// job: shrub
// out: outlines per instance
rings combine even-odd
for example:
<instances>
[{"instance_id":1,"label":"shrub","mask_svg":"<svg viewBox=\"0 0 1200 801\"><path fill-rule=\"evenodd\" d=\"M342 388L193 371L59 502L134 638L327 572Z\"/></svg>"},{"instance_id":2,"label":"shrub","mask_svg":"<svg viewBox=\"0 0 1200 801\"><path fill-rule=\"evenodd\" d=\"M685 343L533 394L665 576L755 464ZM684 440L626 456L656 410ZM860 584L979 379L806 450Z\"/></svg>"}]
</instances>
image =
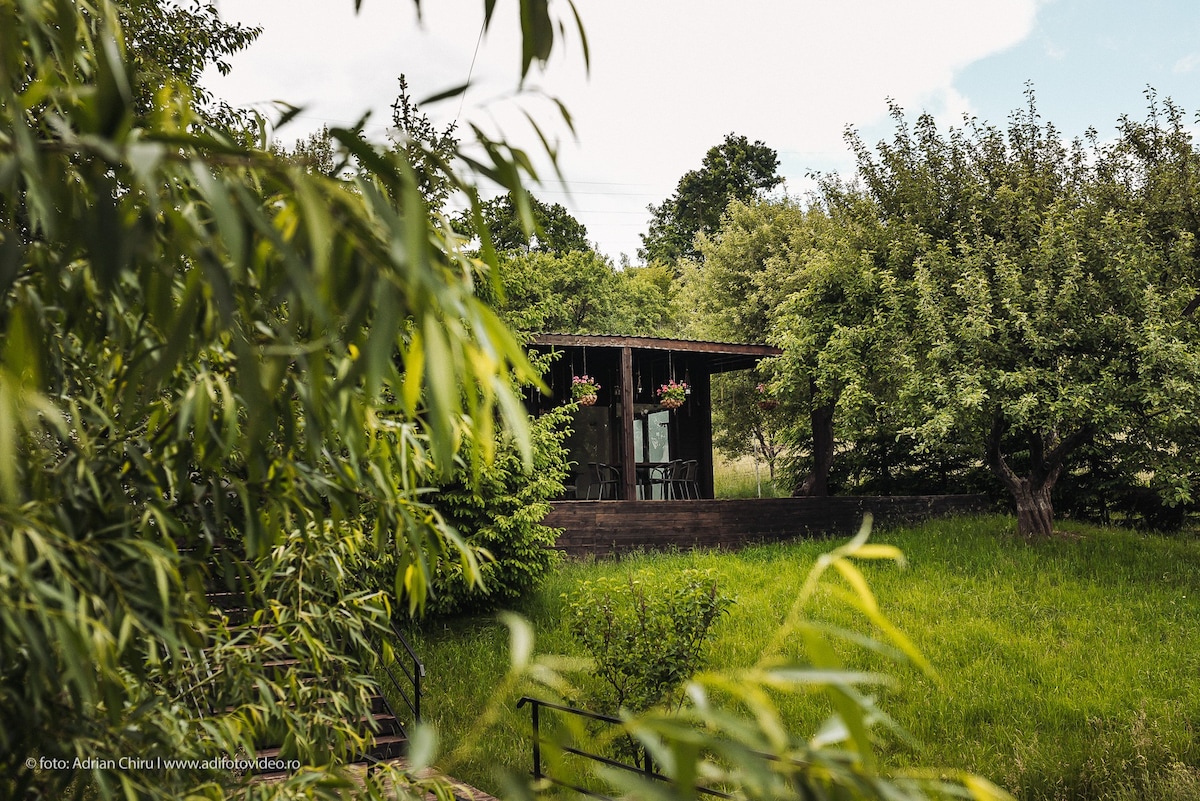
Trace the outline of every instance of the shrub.
<instances>
[{"instance_id":1,"label":"shrub","mask_svg":"<svg viewBox=\"0 0 1200 801\"><path fill-rule=\"evenodd\" d=\"M541 524L550 509L549 500L564 494L563 482L568 475L568 454L563 442L569 433L570 411L564 407L529 420L534 464L528 473L523 468L520 453L512 438L503 434L497 439L494 461L476 478L469 453L465 455L450 481L439 488L430 503L470 546L486 550L479 563L483 587L466 582L460 562L445 560L437 568L429 611L436 615L476 612L509 603L534 587L559 555L552 549L560 531Z\"/></svg>"},{"instance_id":2,"label":"shrub","mask_svg":"<svg viewBox=\"0 0 1200 801\"><path fill-rule=\"evenodd\" d=\"M645 570L621 580L605 577L583 582L569 601L570 628L596 662L596 672L612 691L601 700L616 708L643 711L659 705L676 705L682 701L681 686L703 666L705 641L714 623L733 601L720 591L715 571L687 569L665 586L653 586Z\"/></svg>"}]
</instances>

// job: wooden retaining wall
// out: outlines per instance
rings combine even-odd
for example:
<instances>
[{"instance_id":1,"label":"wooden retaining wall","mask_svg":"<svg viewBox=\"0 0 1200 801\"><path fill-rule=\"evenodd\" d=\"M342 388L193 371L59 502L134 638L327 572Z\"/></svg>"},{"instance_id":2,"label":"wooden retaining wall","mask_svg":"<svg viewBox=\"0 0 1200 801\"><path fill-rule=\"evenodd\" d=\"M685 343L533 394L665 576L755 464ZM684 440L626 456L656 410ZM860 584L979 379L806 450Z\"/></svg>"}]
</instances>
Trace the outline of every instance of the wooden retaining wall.
<instances>
[{"instance_id":1,"label":"wooden retaining wall","mask_svg":"<svg viewBox=\"0 0 1200 801\"><path fill-rule=\"evenodd\" d=\"M975 513L988 509L986 495L947 495L939 496L841 496L820 498L734 499L664 501L557 501L543 523L564 530L555 547L572 556L609 556L635 549L735 548L749 544L803 538L843 536L856 532L865 511L873 512L876 527L912 523L938 516Z\"/></svg>"}]
</instances>

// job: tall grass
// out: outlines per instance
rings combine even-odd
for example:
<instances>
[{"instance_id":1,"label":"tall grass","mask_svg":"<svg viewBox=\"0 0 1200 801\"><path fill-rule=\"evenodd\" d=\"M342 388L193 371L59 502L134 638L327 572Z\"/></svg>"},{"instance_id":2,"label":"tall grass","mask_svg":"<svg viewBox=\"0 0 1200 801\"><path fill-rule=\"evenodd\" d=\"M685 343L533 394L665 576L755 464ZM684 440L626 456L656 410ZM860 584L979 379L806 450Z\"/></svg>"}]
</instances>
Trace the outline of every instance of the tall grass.
<instances>
[{"instance_id":1,"label":"tall grass","mask_svg":"<svg viewBox=\"0 0 1200 801\"><path fill-rule=\"evenodd\" d=\"M895 688L880 693L879 705L915 736L914 744L891 738L881 747L893 765L934 765L974 770L1027 799L1200 798L1200 542L1068 524L1068 537L1029 546L1015 537L1011 519L992 517L931 522L918 527L877 533L875 540L899 545L909 557L909 569L864 566L884 613L911 637L938 670L938 679L876 659L858 660L863 667L889 669L900 680ZM520 610L536 626L539 653L580 653L563 625L563 598L581 579L647 568L669 576L686 567L715 568L738 601L717 627L711 655L715 667L752 665L786 612L810 564L830 543L806 542L750 548L737 553L646 554L617 562L565 563ZM460 743L495 697L499 713L474 744L474 754L446 765L461 779L496 790L496 768L529 771L528 718L512 709L523 688L497 685L508 665L506 628L492 619L466 619L429 625L417 636L430 672L428 708L451 750ZM793 732L813 733L828 712L817 704L797 701L784 710ZM832 623L864 629L868 624L830 602L826 617ZM586 690L588 675L576 679Z\"/></svg>"},{"instance_id":2,"label":"tall grass","mask_svg":"<svg viewBox=\"0 0 1200 801\"><path fill-rule=\"evenodd\" d=\"M714 494L716 498L725 498L784 497L789 494L777 481L772 479L767 465L751 456L729 459L716 452L714 456Z\"/></svg>"}]
</instances>

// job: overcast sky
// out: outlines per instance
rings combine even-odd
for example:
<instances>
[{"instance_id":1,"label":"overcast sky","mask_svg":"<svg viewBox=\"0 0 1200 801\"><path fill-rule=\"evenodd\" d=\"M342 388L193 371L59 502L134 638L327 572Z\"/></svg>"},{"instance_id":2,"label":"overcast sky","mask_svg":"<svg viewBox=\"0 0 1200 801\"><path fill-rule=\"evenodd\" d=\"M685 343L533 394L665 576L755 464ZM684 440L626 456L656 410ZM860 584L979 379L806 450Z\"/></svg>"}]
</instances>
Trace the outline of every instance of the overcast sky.
<instances>
[{"instance_id":1,"label":"overcast sky","mask_svg":"<svg viewBox=\"0 0 1200 801\"><path fill-rule=\"evenodd\" d=\"M1025 83L1033 81L1042 115L1072 137L1093 126L1107 136L1122 113L1142 116L1148 84L1180 103L1193 119L1200 106L1200 5L1191 0L797 0L576 0L590 42L591 76L585 74L579 37L571 30L545 72L528 83L565 103L575 119L577 139L571 136L548 101L534 93L515 97L519 51L514 0L499 0L496 21L475 54L482 23L482 0L425 0L420 23L412 0L366 0L356 16L353 0L218 0L224 18L264 27L261 39L234 59L230 77L209 76L209 88L234 105L253 105L267 111L272 100L303 106L306 112L278 136L285 142L326 125L348 125L371 110L369 133L383 139L401 72L417 99L465 82L475 60L466 102L448 100L425 109L436 122L474 122L536 150L538 141L520 113L531 112L561 143L561 164L571 191L552 180L533 190L544 201L565 203L588 228L590 239L615 260L624 252L633 260L648 221L647 204L662 202L685 171L699 167L705 151L733 131L764 142L778 151L787 192L806 192L810 171L852 172L853 164L842 136L849 125L873 142L888 135L887 98L893 98L912 114L928 110L948 125L968 113L1001 125L1024 100ZM570 15L562 0L551 3L552 12Z\"/></svg>"}]
</instances>

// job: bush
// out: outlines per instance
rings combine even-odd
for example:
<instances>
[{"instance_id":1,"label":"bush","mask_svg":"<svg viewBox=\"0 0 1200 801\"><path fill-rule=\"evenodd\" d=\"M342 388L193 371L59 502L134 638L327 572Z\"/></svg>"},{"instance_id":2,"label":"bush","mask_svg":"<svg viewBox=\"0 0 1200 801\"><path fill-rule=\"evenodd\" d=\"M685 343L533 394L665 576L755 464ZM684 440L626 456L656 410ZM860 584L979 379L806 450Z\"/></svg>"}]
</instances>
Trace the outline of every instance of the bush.
<instances>
[{"instance_id":1,"label":"bush","mask_svg":"<svg viewBox=\"0 0 1200 801\"><path fill-rule=\"evenodd\" d=\"M629 576L624 580L603 577L582 583L569 602L570 628L595 661L596 671L612 691L599 700L608 707L642 711L661 705L676 705L682 701L681 686L703 666L705 641L718 617L725 612L733 600L720 592L715 571L687 569L665 586L651 586L647 570Z\"/></svg>"},{"instance_id":2,"label":"bush","mask_svg":"<svg viewBox=\"0 0 1200 801\"><path fill-rule=\"evenodd\" d=\"M437 569L429 610L434 616L483 611L511 602L533 588L560 555L553 549L559 530L541 524L550 509L549 500L564 495L563 483L569 474L568 454L563 442L570 431L571 414L565 406L529 420L534 463L531 471L525 472L517 446L509 436L501 434L497 441L494 462L474 478L471 457L466 455L450 481L439 488L430 503L470 546L486 550L479 563L483 586L466 582L460 563L446 560Z\"/></svg>"},{"instance_id":3,"label":"bush","mask_svg":"<svg viewBox=\"0 0 1200 801\"><path fill-rule=\"evenodd\" d=\"M1141 529L1176 532L1184 528L1200 506L1195 501L1170 503L1165 498L1170 491L1161 484L1152 459L1147 460L1135 445L1116 437L1083 446L1073 469L1065 472L1056 485L1053 496L1055 507L1071 518L1107 524L1118 521L1124 525Z\"/></svg>"}]
</instances>

